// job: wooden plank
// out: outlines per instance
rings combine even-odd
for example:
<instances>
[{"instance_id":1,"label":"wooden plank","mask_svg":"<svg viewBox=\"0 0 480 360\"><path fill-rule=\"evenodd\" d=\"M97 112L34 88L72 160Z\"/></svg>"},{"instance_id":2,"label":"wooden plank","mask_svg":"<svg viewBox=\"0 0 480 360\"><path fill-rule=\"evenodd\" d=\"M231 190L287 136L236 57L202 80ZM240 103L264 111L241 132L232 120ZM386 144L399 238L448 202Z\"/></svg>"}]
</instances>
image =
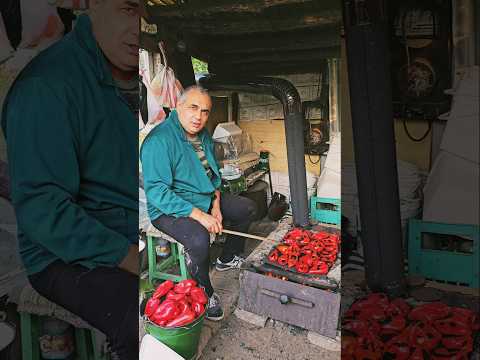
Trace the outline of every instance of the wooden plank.
<instances>
[{"instance_id":1,"label":"wooden plank","mask_svg":"<svg viewBox=\"0 0 480 360\"><path fill-rule=\"evenodd\" d=\"M307 286L300 285L292 282L280 280L269 277L249 271L241 271L240 276L240 293L238 305L240 309L265 316L307 329L332 338L336 338L340 307L340 294L322 290Z\"/></svg>"},{"instance_id":2,"label":"wooden plank","mask_svg":"<svg viewBox=\"0 0 480 360\"><path fill-rule=\"evenodd\" d=\"M240 13L253 15L261 13L263 11L284 6L313 4L319 9L325 11L334 9L340 12L340 2L336 0L324 0L320 1L314 0L245 0L241 1L235 0L190 0L188 4L169 6L152 6L148 8L148 12L151 16L164 17L194 17L211 16L220 13Z\"/></svg>"},{"instance_id":3,"label":"wooden plank","mask_svg":"<svg viewBox=\"0 0 480 360\"><path fill-rule=\"evenodd\" d=\"M447 292L455 292L467 295L475 296L479 297L480 295L480 289L476 288L472 288L458 285L427 280L425 284L425 287L429 287L433 288Z\"/></svg>"},{"instance_id":4,"label":"wooden plank","mask_svg":"<svg viewBox=\"0 0 480 360\"><path fill-rule=\"evenodd\" d=\"M288 173L288 168L284 122L283 120L254 120L252 121L239 121L238 126L248 133L252 138L253 146L255 152L260 152L260 150L268 150L270 153L270 169L273 171ZM316 175L320 175L320 162L313 164L318 161L319 156L310 156L306 155L305 158L306 170Z\"/></svg>"}]
</instances>

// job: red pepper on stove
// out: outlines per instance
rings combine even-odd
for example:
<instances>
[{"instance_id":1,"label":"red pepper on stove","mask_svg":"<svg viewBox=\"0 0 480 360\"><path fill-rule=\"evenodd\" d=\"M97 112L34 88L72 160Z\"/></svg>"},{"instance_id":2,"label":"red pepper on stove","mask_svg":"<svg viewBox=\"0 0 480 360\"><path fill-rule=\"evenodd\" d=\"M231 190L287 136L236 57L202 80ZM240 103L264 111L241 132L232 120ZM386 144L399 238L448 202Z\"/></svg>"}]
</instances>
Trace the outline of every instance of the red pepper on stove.
<instances>
[{"instance_id":1,"label":"red pepper on stove","mask_svg":"<svg viewBox=\"0 0 480 360\"><path fill-rule=\"evenodd\" d=\"M432 360L467 360L467 354L469 354L465 351L451 350L441 347L434 349L433 353L431 357Z\"/></svg>"},{"instance_id":2,"label":"red pepper on stove","mask_svg":"<svg viewBox=\"0 0 480 360\"><path fill-rule=\"evenodd\" d=\"M300 256L300 248L299 246L294 244L290 246L289 253L287 254L292 255L297 257Z\"/></svg>"},{"instance_id":3,"label":"red pepper on stove","mask_svg":"<svg viewBox=\"0 0 480 360\"><path fill-rule=\"evenodd\" d=\"M269 254L268 258L270 262L275 262L277 261L279 256L279 251L275 249Z\"/></svg>"},{"instance_id":4,"label":"red pepper on stove","mask_svg":"<svg viewBox=\"0 0 480 360\"><path fill-rule=\"evenodd\" d=\"M403 316L399 315L398 315L394 317L390 320L390 321L382 326L381 335L386 335L384 336L398 334L405 328L406 324L406 320Z\"/></svg>"},{"instance_id":5,"label":"red pepper on stove","mask_svg":"<svg viewBox=\"0 0 480 360\"><path fill-rule=\"evenodd\" d=\"M160 299L156 298L150 298L147 302L145 307L144 314L148 317L149 317L153 314L160 303Z\"/></svg>"},{"instance_id":6,"label":"red pepper on stove","mask_svg":"<svg viewBox=\"0 0 480 360\"><path fill-rule=\"evenodd\" d=\"M449 349L464 350L470 352L473 350L473 342L471 336L466 336L464 337L460 336L457 336L453 337L443 337L442 339L442 343L445 348Z\"/></svg>"},{"instance_id":7,"label":"red pepper on stove","mask_svg":"<svg viewBox=\"0 0 480 360\"><path fill-rule=\"evenodd\" d=\"M198 302L192 302L192 306L191 304L192 309L195 313L198 316L203 313L204 309L204 305Z\"/></svg>"},{"instance_id":8,"label":"red pepper on stove","mask_svg":"<svg viewBox=\"0 0 480 360\"><path fill-rule=\"evenodd\" d=\"M177 316L177 317L166 324L166 327L176 327L185 325L190 323L194 320L196 316L194 312L192 310L188 309L186 311Z\"/></svg>"},{"instance_id":9,"label":"red pepper on stove","mask_svg":"<svg viewBox=\"0 0 480 360\"><path fill-rule=\"evenodd\" d=\"M174 286L174 283L170 280L166 280L158 286L154 293L153 292L152 298L160 298L167 294Z\"/></svg>"},{"instance_id":10,"label":"red pepper on stove","mask_svg":"<svg viewBox=\"0 0 480 360\"><path fill-rule=\"evenodd\" d=\"M207 297L204 290L200 288L196 287L193 287L190 292L190 296L192 300L192 302L198 302L202 304L206 304L208 301Z\"/></svg>"},{"instance_id":11,"label":"red pepper on stove","mask_svg":"<svg viewBox=\"0 0 480 360\"><path fill-rule=\"evenodd\" d=\"M456 336L465 336L470 334L471 330L470 326L463 321L453 317L451 318L436 320L434 323L435 328L443 335Z\"/></svg>"},{"instance_id":12,"label":"red pepper on stove","mask_svg":"<svg viewBox=\"0 0 480 360\"><path fill-rule=\"evenodd\" d=\"M305 247L301 249L301 254L310 255L312 255L313 251L310 249Z\"/></svg>"},{"instance_id":13,"label":"red pepper on stove","mask_svg":"<svg viewBox=\"0 0 480 360\"><path fill-rule=\"evenodd\" d=\"M157 323L164 320L171 320L175 318L180 312L177 306L175 301L171 300L165 300L164 302L159 305L153 314L150 318L153 322Z\"/></svg>"},{"instance_id":14,"label":"red pepper on stove","mask_svg":"<svg viewBox=\"0 0 480 360\"><path fill-rule=\"evenodd\" d=\"M398 315L407 316L410 311L410 305L404 300L400 298L396 298L390 302L387 312L388 312L392 315Z\"/></svg>"},{"instance_id":15,"label":"red pepper on stove","mask_svg":"<svg viewBox=\"0 0 480 360\"><path fill-rule=\"evenodd\" d=\"M386 347L386 352L395 356L395 359L409 359L410 351L410 345L407 339L408 335L408 331L404 330L401 334L396 336L387 342Z\"/></svg>"},{"instance_id":16,"label":"red pepper on stove","mask_svg":"<svg viewBox=\"0 0 480 360\"><path fill-rule=\"evenodd\" d=\"M424 351L420 348L415 348L412 354L409 359L410 360L423 360L424 358Z\"/></svg>"},{"instance_id":17,"label":"red pepper on stove","mask_svg":"<svg viewBox=\"0 0 480 360\"><path fill-rule=\"evenodd\" d=\"M327 238L331 235L325 232L317 232L319 233L315 233L312 235L313 239L318 240L322 240Z\"/></svg>"},{"instance_id":18,"label":"red pepper on stove","mask_svg":"<svg viewBox=\"0 0 480 360\"><path fill-rule=\"evenodd\" d=\"M299 262L299 263L296 264L295 269L300 273L307 273L309 270L309 266L307 264Z\"/></svg>"},{"instance_id":19,"label":"red pepper on stove","mask_svg":"<svg viewBox=\"0 0 480 360\"><path fill-rule=\"evenodd\" d=\"M409 342L416 347L422 348L428 351L432 350L440 341L442 337L440 333L437 330L427 323L419 322L411 326Z\"/></svg>"},{"instance_id":20,"label":"red pepper on stove","mask_svg":"<svg viewBox=\"0 0 480 360\"><path fill-rule=\"evenodd\" d=\"M277 245L276 249L282 254L287 254L289 252L290 248L290 246L286 245Z\"/></svg>"},{"instance_id":21,"label":"red pepper on stove","mask_svg":"<svg viewBox=\"0 0 480 360\"><path fill-rule=\"evenodd\" d=\"M309 274L316 275L324 275L328 273L328 265L324 262L318 262L316 266L311 268L308 272Z\"/></svg>"},{"instance_id":22,"label":"red pepper on stove","mask_svg":"<svg viewBox=\"0 0 480 360\"><path fill-rule=\"evenodd\" d=\"M379 307L374 304L370 304L370 306L366 307L365 306L357 317L359 319L368 321L369 320L382 321L386 319L385 313L382 308Z\"/></svg>"},{"instance_id":23,"label":"red pepper on stove","mask_svg":"<svg viewBox=\"0 0 480 360\"><path fill-rule=\"evenodd\" d=\"M294 255L290 255L288 258L288 260L287 264L289 268L294 267L296 266L294 265L296 265L298 261L298 257Z\"/></svg>"},{"instance_id":24,"label":"red pepper on stove","mask_svg":"<svg viewBox=\"0 0 480 360\"><path fill-rule=\"evenodd\" d=\"M277 261L279 265L284 266L288 264L288 256L284 254L284 255L279 256L278 260Z\"/></svg>"},{"instance_id":25,"label":"red pepper on stove","mask_svg":"<svg viewBox=\"0 0 480 360\"><path fill-rule=\"evenodd\" d=\"M166 299L170 299L175 301L179 301L180 300L185 299L186 295L185 293L177 293L173 290L170 290L166 295Z\"/></svg>"},{"instance_id":26,"label":"red pepper on stove","mask_svg":"<svg viewBox=\"0 0 480 360\"><path fill-rule=\"evenodd\" d=\"M324 247L322 244L318 243L313 246L313 251L317 252L318 253L322 252Z\"/></svg>"},{"instance_id":27,"label":"red pepper on stove","mask_svg":"<svg viewBox=\"0 0 480 360\"><path fill-rule=\"evenodd\" d=\"M449 306L443 303L439 302L434 302L420 305L411 310L409 314L409 319L412 320L422 321L426 322L430 322L447 317L450 312Z\"/></svg>"},{"instance_id":28,"label":"red pepper on stove","mask_svg":"<svg viewBox=\"0 0 480 360\"><path fill-rule=\"evenodd\" d=\"M307 235L303 235L303 236L300 241L299 240L300 245L306 245L310 243L310 241L311 241L309 236Z\"/></svg>"}]
</instances>

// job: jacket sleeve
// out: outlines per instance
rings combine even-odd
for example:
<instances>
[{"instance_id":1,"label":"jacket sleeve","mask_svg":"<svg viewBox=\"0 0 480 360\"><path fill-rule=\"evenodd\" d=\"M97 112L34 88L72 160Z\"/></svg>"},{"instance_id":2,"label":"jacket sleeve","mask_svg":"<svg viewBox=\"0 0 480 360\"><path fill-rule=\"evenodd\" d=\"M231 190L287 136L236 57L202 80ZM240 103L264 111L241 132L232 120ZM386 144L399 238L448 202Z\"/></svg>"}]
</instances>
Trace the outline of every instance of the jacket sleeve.
<instances>
[{"instance_id":1,"label":"jacket sleeve","mask_svg":"<svg viewBox=\"0 0 480 360\"><path fill-rule=\"evenodd\" d=\"M173 159L167 142L157 136L151 136L146 138L140 150L143 176L144 180L144 187L148 203L165 214L177 217L188 217L191 213L194 207L191 203L181 198L172 190L173 180Z\"/></svg>"},{"instance_id":2,"label":"jacket sleeve","mask_svg":"<svg viewBox=\"0 0 480 360\"><path fill-rule=\"evenodd\" d=\"M117 266L127 254L129 244L127 238L108 228L92 217L76 202L80 187L80 173L78 136L74 133L72 125L75 111L72 103L67 103L66 95L54 90L42 80L36 77L17 81L9 94L3 114L3 124L6 134L11 184L11 195L17 218L18 227L30 241L37 243L68 264L87 260L95 266Z\"/></svg>"}]
</instances>

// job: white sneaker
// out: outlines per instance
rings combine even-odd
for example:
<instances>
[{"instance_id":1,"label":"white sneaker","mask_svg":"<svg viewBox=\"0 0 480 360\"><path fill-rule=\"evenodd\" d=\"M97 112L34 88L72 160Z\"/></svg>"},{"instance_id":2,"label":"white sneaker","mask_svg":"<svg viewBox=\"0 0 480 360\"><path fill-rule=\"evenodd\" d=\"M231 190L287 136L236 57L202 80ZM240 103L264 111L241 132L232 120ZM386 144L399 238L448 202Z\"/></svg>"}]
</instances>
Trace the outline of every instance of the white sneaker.
<instances>
[{"instance_id":1,"label":"white sneaker","mask_svg":"<svg viewBox=\"0 0 480 360\"><path fill-rule=\"evenodd\" d=\"M217 258L215 267L217 271L226 271L232 269L240 269L243 264L245 261L245 259L236 255L235 255L233 259L227 263L223 263L220 259L221 258Z\"/></svg>"}]
</instances>

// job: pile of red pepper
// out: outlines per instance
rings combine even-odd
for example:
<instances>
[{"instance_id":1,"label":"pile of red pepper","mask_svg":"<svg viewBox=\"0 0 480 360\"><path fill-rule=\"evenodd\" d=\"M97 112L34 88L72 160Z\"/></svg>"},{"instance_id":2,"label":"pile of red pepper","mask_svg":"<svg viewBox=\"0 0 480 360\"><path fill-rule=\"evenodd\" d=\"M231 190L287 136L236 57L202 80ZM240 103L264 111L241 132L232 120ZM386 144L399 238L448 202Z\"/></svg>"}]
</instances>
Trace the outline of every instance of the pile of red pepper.
<instances>
[{"instance_id":1,"label":"pile of red pepper","mask_svg":"<svg viewBox=\"0 0 480 360\"><path fill-rule=\"evenodd\" d=\"M473 341L475 333L480 329L480 319L472 310L456 307L451 307L440 302L427 303L413 308L404 300L399 298L390 301L385 294L373 293L363 299L357 301L347 310L342 321L342 359L378 359L389 358L401 360L406 359L421 360L419 359L467 360L469 355L473 350Z\"/></svg>"},{"instance_id":2,"label":"pile of red pepper","mask_svg":"<svg viewBox=\"0 0 480 360\"><path fill-rule=\"evenodd\" d=\"M159 326L164 327L175 327L187 325L195 320L203 314L208 300L204 290L196 286L196 281L188 279L175 284L172 281L168 280L160 284L146 304L144 312L148 319Z\"/></svg>"},{"instance_id":3,"label":"pile of red pepper","mask_svg":"<svg viewBox=\"0 0 480 360\"><path fill-rule=\"evenodd\" d=\"M336 260L340 243L340 239L339 235L322 232L314 232L295 227L284 236L282 243L276 246L268 255L268 259L271 263L275 263L283 267L287 267L289 270L304 274L317 275L326 275Z\"/></svg>"}]
</instances>

